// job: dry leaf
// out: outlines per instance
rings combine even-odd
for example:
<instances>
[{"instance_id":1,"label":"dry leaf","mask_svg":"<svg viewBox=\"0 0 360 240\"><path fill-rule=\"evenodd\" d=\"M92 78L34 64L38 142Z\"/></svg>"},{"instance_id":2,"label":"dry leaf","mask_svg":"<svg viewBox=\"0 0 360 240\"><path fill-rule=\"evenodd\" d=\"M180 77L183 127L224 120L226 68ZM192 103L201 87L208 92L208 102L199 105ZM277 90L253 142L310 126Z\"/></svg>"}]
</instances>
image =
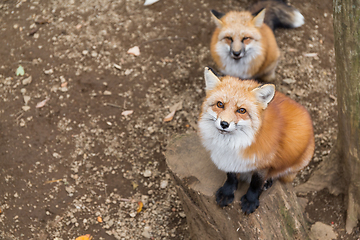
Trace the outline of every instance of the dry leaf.
<instances>
[{"instance_id":1,"label":"dry leaf","mask_svg":"<svg viewBox=\"0 0 360 240\"><path fill-rule=\"evenodd\" d=\"M137 213L141 212L143 207L143 203L140 201L139 200L138 205L139 205L137 209Z\"/></svg>"},{"instance_id":2,"label":"dry leaf","mask_svg":"<svg viewBox=\"0 0 360 240\"><path fill-rule=\"evenodd\" d=\"M163 121L166 122L168 122L172 120L176 112L177 111L182 109L183 100L180 101L169 108L170 109L170 113L165 117Z\"/></svg>"},{"instance_id":3,"label":"dry leaf","mask_svg":"<svg viewBox=\"0 0 360 240\"><path fill-rule=\"evenodd\" d=\"M61 85L61 87L67 87L68 83L69 82L63 82Z\"/></svg>"},{"instance_id":4,"label":"dry leaf","mask_svg":"<svg viewBox=\"0 0 360 240\"><path fill-rule=\"evenodd\" d=\"M47 101L51 99L47 97L46 99L38 103L37 102L36 108L40 108L44 107Z\"/></svg>"},{"instance_id":5,"label":"dry leaf","mask_svg":"<svg viewBox=\"0 0 360 240\"><path fill-rule=\"evenodd\" d=\"M132 114L133 112L133 110L128 110L124 111L121 113L123 116L127 116Z\"/></svg>"},{"instance_id":6,"label":"dry leaf","mask_svg":"<svg viewBox=\"0 0 360 240\"><path fill-rule=\"evenodd\" d=\"M138 46L135 46L131 48L127 51L127 53L135 56L139 56L140 54L140 50Z\"/></svg>"},{"instance_id":7,"label":"dry leaf","mask_svg":"<svg viewBox=\"0 0 360 240\"><path fill-rule=\"evenodd\" d=\"M147 6L155 3L159 1L160 0L145 0L144 6Z\"/></svg>"},{"instance_id":8,"label":"dry leaf","mask_svg":"<svg viewBox=\"0 0 360 240\"><path fill-rule=\"evenodd\" d=\"M177 111L182 109L183 100L180 101L169 108L171 112L172 111Z\"/></svg>"},{"instance_id":9,"label":"dry leaf","mask_svg":"<svg viewBox=\"0 0 360 240\"><path fill-rule=\"evenodd\" d=\"M103 222L102 217L98 216L97 219L98 222L101 223Z\"/></svg>"},{"instance_id":10,"label":"dry leaf","mask_svg":"<svg viewBox=\"0 0 360 240\"><path fill-rule=\"evenodd\" d=\"M85 234L87 235L80 236L75 239L76 240L91 240L92 238L93 237L89 234Z\"/></svg>"},{"instance_id":11,"label":"dry leaf","mask_svg":"<svg viewBox=\"0 0 360 240\"><path fill-rule=\"evenodd\" d=\"M174 116L176 111L173 111L165 117L163 121L164 122L168 122L172 120Z\"/></svg>"}]
</instances>

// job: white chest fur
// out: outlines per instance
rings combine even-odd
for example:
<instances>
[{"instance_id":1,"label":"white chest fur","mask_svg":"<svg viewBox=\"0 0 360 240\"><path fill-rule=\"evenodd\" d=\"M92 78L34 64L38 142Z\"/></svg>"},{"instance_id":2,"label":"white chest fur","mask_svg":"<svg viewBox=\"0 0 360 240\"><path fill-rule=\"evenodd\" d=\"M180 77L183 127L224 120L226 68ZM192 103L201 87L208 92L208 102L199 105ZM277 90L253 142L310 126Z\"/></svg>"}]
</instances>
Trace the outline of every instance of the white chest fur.
<instances>
[{"instance_id":1,"label":"white chest fur","mask_svg":"<svg viewBox=\"0 0 360 240\"><path fill-rule=\"evenodd\" d=\"M211 158L215 165L221 170L226 172L230 172L243 173L252 171L256 169L255 164L255 158L251 159L246 159L241 157L241 153L240 152L230 148L216 146L211 149Z\"/></svg>"}]
</instances>

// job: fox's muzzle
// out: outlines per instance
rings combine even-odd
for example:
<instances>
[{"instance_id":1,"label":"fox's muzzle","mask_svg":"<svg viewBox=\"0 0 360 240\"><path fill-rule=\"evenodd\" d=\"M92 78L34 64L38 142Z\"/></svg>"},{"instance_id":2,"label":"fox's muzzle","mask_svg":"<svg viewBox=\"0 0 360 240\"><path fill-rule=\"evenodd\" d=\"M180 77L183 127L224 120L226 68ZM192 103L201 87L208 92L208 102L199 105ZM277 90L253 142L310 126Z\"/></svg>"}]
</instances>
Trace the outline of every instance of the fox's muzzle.
<instances>
[{"instance_id":1,"label":"fox's muzzle","mask_svg":"<svg viewBox=\"0 0 360 240\"><path fill-rule=\"evenodd\" d=\"M242 42L240 48L235 46L235 44L232 44L230 49L231 53L231 56L232 58L237 60L242 58L243 56L244 58L245 52L245 46Z\"/></svg>"}]
</instances>

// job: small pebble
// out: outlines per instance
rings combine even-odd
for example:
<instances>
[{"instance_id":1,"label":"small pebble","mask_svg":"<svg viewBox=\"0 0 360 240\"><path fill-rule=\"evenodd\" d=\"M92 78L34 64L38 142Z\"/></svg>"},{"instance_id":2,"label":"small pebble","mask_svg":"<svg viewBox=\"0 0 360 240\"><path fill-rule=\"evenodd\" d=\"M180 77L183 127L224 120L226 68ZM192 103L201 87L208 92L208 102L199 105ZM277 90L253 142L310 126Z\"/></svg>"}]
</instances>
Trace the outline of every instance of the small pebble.
<instances>
[{"instance_id":1,"label":"small pebble","mask_svg":"<svg viewBox=\"0 0 360 240\"><path fill-rule=\"evenodd\" d=\"M152 173L150 170L145 170L143 174L144 177L151 177Z\"/></svg>"}]
</instances>

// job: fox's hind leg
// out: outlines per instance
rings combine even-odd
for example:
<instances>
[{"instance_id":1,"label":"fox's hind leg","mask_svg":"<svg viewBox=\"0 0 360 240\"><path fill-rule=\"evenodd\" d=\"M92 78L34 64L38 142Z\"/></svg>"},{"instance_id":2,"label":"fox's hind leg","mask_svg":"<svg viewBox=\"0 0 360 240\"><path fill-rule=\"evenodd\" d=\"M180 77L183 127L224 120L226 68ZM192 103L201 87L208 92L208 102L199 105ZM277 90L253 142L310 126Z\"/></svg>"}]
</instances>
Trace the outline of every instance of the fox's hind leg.
<instances>
[{"instance_id":1,"label":"fox's hind leg","mask_svg":"<svg viewBox=\"0 0 360 240\"><path fill-rule=\"evenodd\" d=\"M217 190L216 195L216 201L219 206L223 207L233 202L234 198L234 194L237 188L238 184L238 180L236 174L237 173L227 173L227 179L223 186Z\"/></svg>"}]
</instances>

